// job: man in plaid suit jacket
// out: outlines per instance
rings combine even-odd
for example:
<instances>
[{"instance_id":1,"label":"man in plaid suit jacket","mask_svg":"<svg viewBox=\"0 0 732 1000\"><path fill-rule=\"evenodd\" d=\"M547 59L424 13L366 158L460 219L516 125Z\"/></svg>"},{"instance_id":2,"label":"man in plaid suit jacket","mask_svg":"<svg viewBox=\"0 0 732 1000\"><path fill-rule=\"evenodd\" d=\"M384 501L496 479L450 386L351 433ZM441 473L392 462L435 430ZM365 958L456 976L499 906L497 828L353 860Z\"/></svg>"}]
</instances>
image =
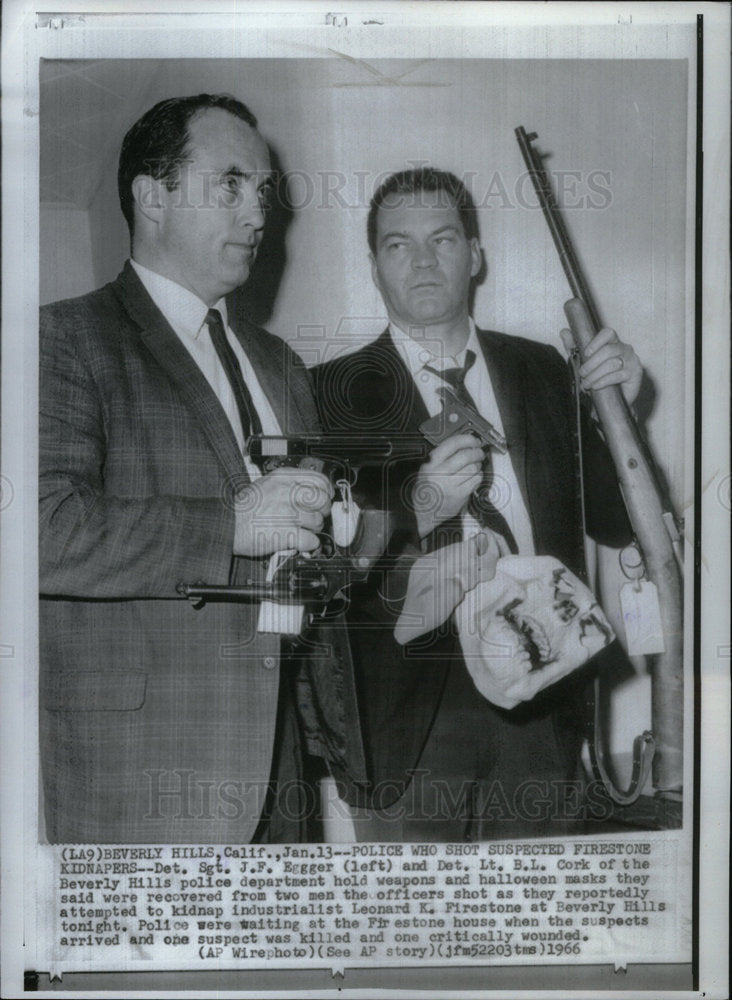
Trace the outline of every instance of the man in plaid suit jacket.
<instances>
[{"instance_id":1,"label":"man in plaid suit jacket","mask_svg":"<svg viewBox=\"0 0 732 1000\"><path fill-rule=\"evenodd\" d=\"M312 550L330 503L330 484L317 473L286 469L257 479L241 448L255 425L293 435L317 424L307 371L284 342L227 311L224 296L247 280L261 238L271 178L268 151L247 108L231 98L201 95L159 103L131 128L123 143L119 172L120 200L131 231L132 258L116 280L89 295L44 307L41 317L40 525L41 752L47 836L51 842L241 842L301 839L313 799L301 777L305 748L326 757L340 777L350 759L358 779L360 758L349 654L341 648L338 634L319 634L306 662L275 633L257 632L258 604L212 603L197 611L175 592L179 581L218 583L263 580L271 553L287 547ZM220 320L246 386L245 412L213 342Z\"/></svg>"}]
</instances>

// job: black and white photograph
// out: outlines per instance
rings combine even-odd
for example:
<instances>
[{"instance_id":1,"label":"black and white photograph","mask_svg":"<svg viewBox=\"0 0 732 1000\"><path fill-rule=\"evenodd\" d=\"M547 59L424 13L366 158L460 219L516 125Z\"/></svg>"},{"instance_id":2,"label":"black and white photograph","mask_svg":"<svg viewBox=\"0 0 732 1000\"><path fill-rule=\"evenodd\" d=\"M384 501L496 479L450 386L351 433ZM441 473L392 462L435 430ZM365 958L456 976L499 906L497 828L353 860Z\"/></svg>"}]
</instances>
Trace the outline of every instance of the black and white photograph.
<instances>
[{"instance_id":1,"label":"black and white photograph","mask_svg":"<svg viewBox=\"0 0 732 1000\"><path fill-rule=\"evenodd\" d=\"M518 995L726 995L729 684L728 302L728 121L729 68L718 64L730 10L701 3L654 15L645 4L348 4L335 13L296 3L275 10L130 7L47 14L16 4L15 36L24 48L3 71L3 596L3 960L7 981L38 993L158 995L167 989L252 995L447 995Z\"/></svg>"}]
</instances>

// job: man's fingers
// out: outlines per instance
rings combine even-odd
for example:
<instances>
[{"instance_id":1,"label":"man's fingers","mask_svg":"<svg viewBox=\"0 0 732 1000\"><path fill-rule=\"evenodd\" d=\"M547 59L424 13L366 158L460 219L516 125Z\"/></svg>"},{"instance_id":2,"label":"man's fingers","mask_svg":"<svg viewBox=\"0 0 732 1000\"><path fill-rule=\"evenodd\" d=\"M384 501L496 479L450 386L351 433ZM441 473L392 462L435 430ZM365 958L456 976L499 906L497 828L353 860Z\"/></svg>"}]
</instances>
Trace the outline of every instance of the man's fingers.
<instances>
[{"instance_id":1,"label":"man's fingers","mask_svg":"<svg viewBox=\"0 0 732 1000\"><path fill-rule=\"evenodd\" d=\"M464 433L454 435L437 445L430 454L429 458L429 462L434 465L439 465L445 462L462 449L476 448L477 438L472 434Z\"/></svg>"},{"instance_id":2,"label":"man's fingers","mask_svg":"<svg viewBox=\"0 0 732 1000\"><path fill-rule=\"evenodd\" d=\"M482 481L482 473L467 470L462 473L433 477L432 486L435 491L445 497L461 497L465 501L471 493L479 487Z\"/></svg>"},{"instance_id":3,"label":"man's fingers","mask_svg":"<svg viewBox=\"0 0 732 1000\"><path fill-rule=\"evenodd\" d=\"M461 576L466 591L474 588L479 582L492 579L495 575L496 566L499 556L497 540L492 531L487 529L475 535L463 543L464 551L464 571Z\"/></svg>"},{"instance_id":4,"label":"man's fingers","mask_svg":"<svg viewBox=\"0 0 732 1000\"><path fill-rule=\"evenodd\" d=\"M612 330L603 330L592 342L595 351L580 368L581 385L584 390L598 390L614 385L619 385L627 402L632 404L636 399L642 383L643 369L640 360L631 346L617 340Z\"/></svg>"},{"instance_id":5,"label":"man's fingers","mask_svg":"<svg viewBox=\"0 0 732 1000\"><path fill-rule=\"evenodd\" d=\"M632 349L626 345L621 345L619 350L616 345L610 345L602 349L588 364L580 369L582 388L586 390L596 390L611 385L625 386L632 390L630 394L634 399L642 376L642 371L640 363Z\"/></svg>"},{"instance_id":6,"label":"man's fingers","mask_svg":"<svg viewBox=\"0 0 732 1000\"><path fill-rule=\"evenodd\" d=\"M322 529L324 521L323 515L319 511L305 510L298 511L297 523L299 527L306 529L312 532L318 532Z\"/></svg>"},{"instance_id":7,"label":"man's fingers","mask_svg":"<svg viewBox=\"0 0 732 1000\"><path fill-rule=\"evenodd\" d=\"M580 367L579 374L584 380L603 369L612 370L619 370L623 368L626 353L630 355L630 349L616 341L610 344L606 344L598 349L592 356L588 356Z\"/></svg>"},{"instance_id":8,"label":"man's fingers","mask_svg":"<svg viewBox=\"0 0 732 1000\"><path fill-rule=\"evenodd\" d=\"M291 524L261 534L257 540L257 555L266 556L276 552L295 550L302 552L317 550L320 545L320 540L317 534L305 527Z\"/></svg>"},{"instance_id":9,"label":"man's fingers","mask_svg":"<svg viewBox=\"0 0 732 1000\"><path fill-rule=\"evenodd\" d=\"M484 528L480 533L472 537L475 555L484 563L487 564L497 560L501 554L501 548L500 543L503 541L501 537L490 529Z\"/></svg>"},{"instance_id":10,"label":"man's fingers","mask_svg":"<svg viewBox=\"0 0 732 1000\"><path fill-rule=\"evenodd\" d=\"M475 445L474 437L472 446L459 449L432 469L432 475L453 475L469 469L473 472L478 472L482 467L485 456L481 448Z\"/></svg>"},{"instance_id":11,"label":"man's fingers","mask_svg":"<svg viewBox=\"0 0 732 1000\"><path fill-rule=\"evenodd\" d=\"M332 499L334 495L334 488L327 476L322 473L311 470L298 469L294 471L299 472L299 482L304 487L310 486L320 492L324 493L328 500Z\"/></svg>"},{"instance_id":12,"label":"man's fingers","mask_svg":"<svg viewBox=\"0 0 732 1000\"><path fill-rule=\"evenodd\" d=\"M334 489L328 477L316 470L288 467L279 467L264 477L259 481L263 485L269 481L272 487L276 487L301 490L303 497L308 497L308 491L313 491L313 495L324 494L327 499L333 499Z\"/></svg>"},{"instance_id":13,"label":"man's fingers","mask_svg":"<svg viewBox=\"0 0 732 1000\"><path fill-rule=\"evenodd\" d=\"M298 528L295 537L295 543L292 547L296 548L301 552L314 551L320 547L320 540L316 534L304 528Z\"/></svg>"},{"instance_id":14,"label":"man's fingers","mask_svg":"<svg viewBox=\"0 0 732 1000\"><path fill-rule=\"evenodd\" d=\"M313 512L324 516L329 513L331 505L331 496L319 489L316 489L308 485L300 484L293 489L290 497L290 501L294 509L300 512Z\"/></svg>"},{"instance_id":15,"label":"man's fingers","mask_svg":"<svg viewBox=\"0 0 732 1000\"><path fill-rule=\"evenodd\" d=\"M500 544L503 540L501 535L489 528L483 527L480 532L471 537L477 554L482 555L486 553L490 550L500 551Z\"/></svg>"},{"instance_id":16,"label":"man's fingers","mask_svg":"<svg viewBox=\"0 0 732 1000\"><path fill-rule=\"evenodd\" d=\"M584 349L584 359L579 371L582 388L586 390L597 390L612 385L620 385L626 398L630 403L634 400L639 389L642 376L642 366L632 346L620 340L615 331L610 328L602 328ZM568 331L562 330L561 335L566 348Z\"/></svg>"},{"instance_id":17,"label":"man's fingers","mask_svg":"<svg viewBox=\"0 0 732 1000\"><path fill-rule=\"evenodd\" d=\"M605 388L612 385L621 385L628 380L629 377L627 373L621 370L617 370L606 374L595 375L586 386L583 380L583 388L587 389L598 390Z\"/></svg>"},{"instance_id":18,"label":"man's fingers","mask_svg":"<svg viewBox=\"0 0 732 1000\"><path fill-rule=\"evenodd\" d=\"M333 494L333 489L327 477L318 472L287 467L278 469L258 480L256 485L262 496L262 506L266 513L278 507L289 506L293 511L308 510L318 511L324 515L328 514Z\"/></svg>"},{"instance_id":19,"label":"man's fingers","mask_svg":"<svg viewBox=\"0 0 732 1000\"><path fill-rule=\"evenodd\" d=\"M620 343L617 333L612 328L602 328L588 344L584 350L585 359L590 359L600 350L605 346L613 342Z\"/></svg>"}]
</instances>

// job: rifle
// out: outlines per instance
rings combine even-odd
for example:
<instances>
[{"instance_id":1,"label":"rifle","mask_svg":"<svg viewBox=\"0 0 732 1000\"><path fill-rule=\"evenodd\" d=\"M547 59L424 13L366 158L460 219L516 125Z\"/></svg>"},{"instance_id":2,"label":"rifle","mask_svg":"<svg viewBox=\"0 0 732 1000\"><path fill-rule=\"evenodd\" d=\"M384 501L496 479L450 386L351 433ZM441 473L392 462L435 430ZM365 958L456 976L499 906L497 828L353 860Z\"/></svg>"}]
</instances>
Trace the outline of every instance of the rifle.
<instances>
[{"instance_id":1,"label":"rifle","mask_svg":"<svg viewBox=\"0 0 732 1000\"><path fill-rule=\"evenodd\" d=\"M682 744L683 706L682 581L673 545L678 539L674 516L659 485L654 463L647 445L617 385L592 391L593 403L612 456L625 504L649 580L656 586L659 600L664 650L652 657L652 731L637 737L634 746L634 771L629 790L624 793L616 789L605 772L595 746L590 740L590 752L594 770L616 802L627 805L636 800L642 788L644 772L653 754L653 784L657 796L671 806L680 800L683 772ZM531 144L539 137L518 126L515 134L573 296L564 306L580 359L586 346L602 326L597 308L585 279L542 162L542 156Z\"/></svg>"}]
</instances>

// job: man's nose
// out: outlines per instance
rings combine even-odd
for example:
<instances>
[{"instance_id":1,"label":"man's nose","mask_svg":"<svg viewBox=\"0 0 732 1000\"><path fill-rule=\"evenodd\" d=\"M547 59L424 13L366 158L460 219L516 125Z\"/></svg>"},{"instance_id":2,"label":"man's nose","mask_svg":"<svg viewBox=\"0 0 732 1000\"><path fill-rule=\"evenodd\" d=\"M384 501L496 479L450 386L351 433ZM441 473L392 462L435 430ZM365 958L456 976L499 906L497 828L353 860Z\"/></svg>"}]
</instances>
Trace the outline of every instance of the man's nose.
<instances>
[{"instance_id":1,"label":"man's nose","mask_svg":"<svg viewBox=\"0 0 732 1000\"><path fill-rule=\"evenodd\" d=\"M252 184L242 188L241 199L237 212L237 221L238 225L259 231L263 229L265 224L266 212L256 185Z\"/></svg>"},{"instance_id":2,"label":"man's nose","mask_svg":"<svg viewBox=\"0 0 732 1000\"><path fill-rule=\"evenodd\" d=\"M437 262L435 251L431 246L427 245L415 247L412 258L412 266L416 268L427 268L434 267Z\"/></svg>"}]
</instances>

